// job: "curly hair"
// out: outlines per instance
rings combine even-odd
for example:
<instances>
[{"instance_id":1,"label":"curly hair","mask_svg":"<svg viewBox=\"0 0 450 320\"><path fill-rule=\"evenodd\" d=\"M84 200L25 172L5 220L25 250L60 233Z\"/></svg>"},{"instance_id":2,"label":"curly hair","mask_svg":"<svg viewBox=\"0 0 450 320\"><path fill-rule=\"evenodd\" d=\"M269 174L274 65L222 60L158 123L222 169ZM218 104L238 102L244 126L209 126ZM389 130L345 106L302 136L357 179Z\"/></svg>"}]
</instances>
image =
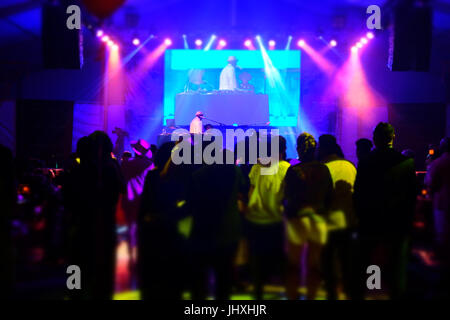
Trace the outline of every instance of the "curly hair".
<instances>
[{"instance_id":1,"label":"curly hair","mask_svg":"<svg viewBox=\"0 0 450 320\"><path fill-rule=\"evenodd\" d=\"M313 159L315 150L317 145L317 143L315 139L311 134L305 132L301 134L300 134L297 139L297 149L299 156L299 157L302 161L306 160L309 161Z\"/></svg>"}]
</instances>

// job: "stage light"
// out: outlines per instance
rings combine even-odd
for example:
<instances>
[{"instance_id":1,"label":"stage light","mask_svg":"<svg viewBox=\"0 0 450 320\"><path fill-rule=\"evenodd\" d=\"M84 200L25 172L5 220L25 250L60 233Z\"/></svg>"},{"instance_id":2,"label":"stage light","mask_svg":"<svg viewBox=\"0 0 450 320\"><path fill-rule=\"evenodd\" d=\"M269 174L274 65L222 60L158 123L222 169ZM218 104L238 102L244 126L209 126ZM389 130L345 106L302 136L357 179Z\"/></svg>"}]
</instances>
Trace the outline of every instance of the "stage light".
<instances>
[{"instance_id":1,"label":"stage light","mask_svg":"<svg viewBox=\"0 0 450 320\"><path fill-rule=\"evenodd\" d=\"M168 38L167 37L164 41L164 43L167 47L168 46L172 45L172 40Z\"/></svg>"},{"instance_id":2,"label":"stage light","mask_svg":"<svg viewBox=\"0 0 450 320\"><path fill-rule=\"evenodd\" d=\"M335 47L337 45L337 41L333 39L333 40L330 41L330 46Z\"/></svg>"},{"instance_id":3,"label":"stage light","mask_svg":"<svg viewBox=\"0 0 450 320\"><path fill-rule=\"evenodd\" d=\"M364 37L360 39L360 42L363 44L367 44L368 42L367 38Z\"/></svg>"},{"instance_id":4,"label":"stage light","mask_svg":"<svg viewBox=\"0 0 450 320\"><path fill-rule=\"evenodd\" d=\"M104 34L105 33L101 30L99 30L96 32L96 36L98 37L102 37Z\"/></svg>"},{"instance_id":5,"label":"stage light","mask_svg":"<svg viewBox=\"0 0 450 320\"><path fill-rule=\"evenodd\" d=\"M374 34L372 32L368 32L366 35L367 38L372 39L374 38Z\"/></svg>"},{"instance_id":6,"label":"stage light","mask_svg":"<svg viewBox=\"0 0 450 320\"><path fill-rule=\"evenodd\" d=\"M219 45L222 47L226 46L227 43L226 42L224 39L222 39L219 41Z\"/></svg>"},{"instance_id":7,"label":"stage light","mask_svg":"<svg viewBox=\"0 0 450 320\"><path fill-rule=\"evenodd\" d=\"M197 46L201 46L203 42L202 41L201 39L196 39L195 42L196 47Z\"/></svg>"},{"instance_id":8,"label":"stage light","mask_svg":"<svg viewBox=\"0 0 450 320\"><path fill-rule=\"evenodd\" d=\"M111 47L111 49L117 51L119 48L120 47L116 44L113 44Z\"/></svg>"},{"instance_id":9,"label":"stage light","mask_svg":"<svg viewBox=\"0 0 450 320\"><path fill-rule=\"evenodd\" d=\"M268 44L269 44L270 47L274 47L276 43L274 40L269 40Z\"/></svg>"},{"instance_id":10,"label":"stage light","mask_svg":"<svg viewBox=\"0 0 450 320\"><path fill-rule=\"evenodd\" d=\"M305 41L302 39L298 41L297 44L299 47L303 47L305 45Z\"/></svg>"},{"instance_id":11,"label":"stage light","mask_svg":"<svg viewBox=\"0 0 450 320\"><path fill-rule=\"evenodd\" d=\"M101 40L102 42L106 42L109 41L109 37L106 35L102 37Z\"/></svg>"},{"instance_id":12,"label":"stage light","mask_svg":"<svg viewBox=\"0 0 450 320\"><path fill-rule=\"evenodd\" d=\"M110 40L107 42L107 44L110 48L111 47L114 45L114 42Z\"/></svg>"},{"instance_id":13,"label":"stage light","mask_svg":"<svg viewBox=\"0 0 450 320\"><path fill-rule=\"evenodd\" d=\"M359 42L356 44L357 49L358 48L362 48L363 45Z\"/></svg>"},{"instance_id":14,"label":"stage light","mask_svg":"<svg viewBox=\"0 0 450 320\"><path fill-rule=\"evenodd\" d=\"M140 44L140 40L138 38L134 38L132 41L133 45L138 46Z\"/></svg>"},{"instance_id":15,"label":"stage light","mask_svg":"<svg viewBox=\"0 0 450 320\"><path fill-rule=\"evenodd\" d=\"M246 39L248 40L245 40L244 45L245 47L249 47L253 44L252 43L250 39Z\"/></svg>"},{"instance_id":16,"label":"stage light","mask_svg":"<svg viewBox=\"0 0 450 320\"><path fill-rule=\"evenodd\" d=\"M356 46L352 46L354 47L351 47L351 51L354 53L356 53L358 49Z\"/></svg>"}]
</instances>

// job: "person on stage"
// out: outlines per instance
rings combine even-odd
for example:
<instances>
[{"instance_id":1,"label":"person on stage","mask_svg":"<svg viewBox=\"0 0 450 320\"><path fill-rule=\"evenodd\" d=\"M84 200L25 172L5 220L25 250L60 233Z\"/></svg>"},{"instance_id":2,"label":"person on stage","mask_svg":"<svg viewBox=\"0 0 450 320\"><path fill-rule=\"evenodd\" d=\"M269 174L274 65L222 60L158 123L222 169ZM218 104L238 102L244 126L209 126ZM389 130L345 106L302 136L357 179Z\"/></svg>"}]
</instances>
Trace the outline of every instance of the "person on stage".
<instances>
[{"instance_id":1,"label":"person on stage","mask_svg":"<svg viewBox=\"0 0 450 320\"><path fill-rule=\"evenodd\" d=\"M239 68L237 65L237 59L235 56L231 56L227 58L228 64L221 72L220 77L220 83L219 90L228 90L233 91L237 89L236 71L236 67Z\"/></svg>"},{"instance_id":2,"label":"person on stage","mask_svg":"<svg viewBox=\"0 0 450 320\"><path fill-rule=\"evenodd\" d=\"M195 118L191 121L190 126L190 133L193 134L202 134L203 132L203 124L202 126L203 113L200 111L199 110L196 114Z\"/></svg>"}]
</instances>

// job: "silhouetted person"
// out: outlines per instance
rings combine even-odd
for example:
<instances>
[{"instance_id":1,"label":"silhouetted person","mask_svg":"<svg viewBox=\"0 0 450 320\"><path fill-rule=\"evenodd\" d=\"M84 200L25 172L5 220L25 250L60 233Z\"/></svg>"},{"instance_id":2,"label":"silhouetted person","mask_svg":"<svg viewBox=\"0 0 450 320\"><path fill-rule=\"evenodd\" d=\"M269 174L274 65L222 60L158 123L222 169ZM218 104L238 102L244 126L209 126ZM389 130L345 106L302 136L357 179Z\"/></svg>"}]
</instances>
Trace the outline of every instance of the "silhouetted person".
<instances>
[{"instance_id":1,"label":"silhouetted person","mask_svg":"<svg viewBox=\"0 0 450 320\"><path fill-rule=\"evenodd\" d=\"M121 168L124 178L126 186L126 192L122 197L120 202L124 213L127 227L128 238L129 258L130 286L132 286L134 282L136 263L137 229L137 218L141 203L141 196L143 191L145 178L147 174L153 167L152 154L150 150L150 146L145 140L139 139L140 140L130 142L135 153L135 157L126 159L121 163Z\"/></svg>"},{"instance_id":2,"label":"silhouetted person","mask_svg":"<svg viewBox=\"0 0 450 320\"><path fill-rule=\"evenodd\" d=\"M426 183L429 188L433 203L434 225L436 239L437 257L441 264L442 269L440 273L439 286L438 294L440 298L449 298L450 272L450 138L445 138L441 140L440 147L441 156L430 164L426 178Z\"/></svg>"},{"instance_id":3,"label":"silhouetted person","mask_svg":"<svg viewBox=\"0 0 450 320\"><path fill-rule=\"evenodd\" d=\"M321 280L321 259L322 251L327 239L327 230L326 221L332 199L333 183L327 166L314 159L316 142L313 136L307 133L302 133L297 139L297 151L300 163L289 168L286 175L284 185L284 202L286 219L288 263L287 268L286 290L288 298L292 300L298 299L298 289L300 285L300 277L301 265L306 265L306 275L307 299L315 299ZM305 264L302 260L305 249L307 254Z\"/></svg>"},{"instance_id":4,"label":"silhouetted person","mask_svg":"<svg viewBox=\"0 0 450 320\"><path fill-rule=\"evenodd\" d=\"M374 264L379 266L382 271L382 280L386 282L391 298L400 298L405 294L406 278L406 267L409 249L408 244L409 237L412 226L416 194L414 162L393 149L394 129L390 124L381 122L374 128L373 137L375 148L366 159L360 162L355 183L354 199L360 226L360 234L363 260L360 271L362 279L367 276L366 271L368 266ZM382 260L376 259L375 252L382 252ZM361 284L365 287L365 281L361 280Z\"/></svg>"},{"instance_id":5,"label":"silhouetted person","mask_svg":"<svg viewBox=\"0 0 450 320\"><path fill-rule=\"evenodd\" d=\"M16 197L13 172L14 172L13 163L13 158L11 150L0 144L0 262L0 298L4 299L11 298L13 287L13 257L11 233L11 219L12 221Z\"/></svg>"},{"instance_id":6,"label":"silhouetted person","mask_svg":"<svg viewBox=\"0 0 450 320\"><path fill-rule=\"evenodd\" d=\"M324 259L323 264L325 280L325 285L327 290L328 298L334 300L338 298L338 288L342 287L348 298L354 294L355 289L353 284L355 280L352 260L354 259L356 246L353 238L357 224L353 204L353 188L356 176L356 169L354 165L340 156L341 152L334 136L330 135L323 135L319 137L319 154L321 162L325 164L329 169L334 186L332 200L327 219L328 233L328 240L324 250Z\"/></svg>"},{"instance_id":7,"label":"silhouetted person","mask_svg":"<svg viewBox=\"0 0 450 320\"><path fill-rule=\"evenodd\" d=\"M280 136L275 136L267 139L267 147L260 143L259 149L266 148L271 151L274 139L278 139L279 147L278 154L271 154L272 162L268 164L262 164L261 161L253 166L249 174L250 182L248 209L245 215L245 232L249 245L249 253L250 271L253 277L254 293L256 299L262 299L264 284L270 276L275 274L280 275L282 271L285 260L284 249L284 228L283 224L281 203L283 195L282 189L282 185L286 172L290 165L284 160L286 156L286 140Z\"/></svg>"},{"instance_id":8,"label":"silhouetted person","mask_svg":"<svg viewBox=\"0 0 450 320\"><path fill-rule=\"evenodd\" d=\"M120 193L124 192L124 185L119 165L111 156L113 145L106 133L100 131L96 131L90 135L79 145L79 151L80 165L74 168L68 178L65 191L68 210L71 212L73 224L72 250L69 263L80 266L81 270L81 290L73 290L74 298L93 299L112 299L114 291L116 240L116 223L115 219L116 207Z\"/></svg>"},{"instance_id":9,"label":"silhouetted person","mask_svg":"<svg viewBox=\"0 0 450 320\"><path fill-rule=\"evenodd\" d=\"M239 167L233 164L226 164L226 155L228 151L224 150L219 156L223 157L223 164L205 164L200 168L193 172L190 192L191 214L193 218L193 226L190 239L191 245L193 269L194 273L192 299L207 299L209 279L208 274L209 269L214 272L215 284L215 298L221 300L230 299L232 287L233 273L233 264L241 234L241 219L238 208L238 198L247 191L246 182Z\"/></svg>"},{"instance_id":10,"label":"silhouetted person","mask_svg":"<svg viewBox=\"0 0 450 320\"><path fill-rule=\"evenodd\" d=\"M358 163L368 157L371 151L373 146L372 141L366 138L361 138L356 141L356 153L358 161Z\"/></svg>"},{"instance_id":11,"label":"silhouetted person","mask_svg":"<svg viewBox=\"0 0 450 320\"><path fill-rule=\"evenodd\" d=\"M138 218L138 269L141 298L145 300L152 299L181 299L183 285L182 281L186 271L183 261L183 255L186 250L186 236L180 229L181 221L187 216L188 208L188 197L187 192L190 185L189 173L183 165L174 165L171 159L171 154L175 145L172 141L163 144L158 150L155 156L155 168L148 172L145 180L141 203L141 207Z\"/></svg>"}]
</instances>

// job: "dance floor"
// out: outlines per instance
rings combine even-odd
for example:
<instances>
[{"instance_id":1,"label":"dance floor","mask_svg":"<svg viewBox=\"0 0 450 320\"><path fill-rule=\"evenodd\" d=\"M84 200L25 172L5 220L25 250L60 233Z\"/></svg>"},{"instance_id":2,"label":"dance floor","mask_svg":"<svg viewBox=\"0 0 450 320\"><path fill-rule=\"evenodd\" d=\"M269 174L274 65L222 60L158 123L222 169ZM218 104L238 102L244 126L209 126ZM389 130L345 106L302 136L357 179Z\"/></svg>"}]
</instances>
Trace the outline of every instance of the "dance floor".
<instances>
[{"instance_id":1,"label":"dance floor","mask_svg":"<svg viewBox=\"0 0 450 320\"><path fill-rule=\"evenodd\" d=\"M116 292L114 296L114 300L140 300L140 294L138 289L130 287L130 274L128 268L129 255L128 250L128 243L125 241L121 241L118 246L117 255L116 282ZM284 300L286 299L284 287L277 285L266 285L264 288L264 299L269 300ZM236 292L232 295L231 300L253 300L252 293L252 287L249 286L240 292ZM319 290L316 300L326 300L326 292L323 290ZM383 294L369 297L371 299L383 300L388 298ZM298 292L302 295L306 294L306 287L300 287ZM184 292L183 299L188 300L190 299L190 292ZM343 295L340 299L346 299Z\"/></svg>"}]
</instances>

